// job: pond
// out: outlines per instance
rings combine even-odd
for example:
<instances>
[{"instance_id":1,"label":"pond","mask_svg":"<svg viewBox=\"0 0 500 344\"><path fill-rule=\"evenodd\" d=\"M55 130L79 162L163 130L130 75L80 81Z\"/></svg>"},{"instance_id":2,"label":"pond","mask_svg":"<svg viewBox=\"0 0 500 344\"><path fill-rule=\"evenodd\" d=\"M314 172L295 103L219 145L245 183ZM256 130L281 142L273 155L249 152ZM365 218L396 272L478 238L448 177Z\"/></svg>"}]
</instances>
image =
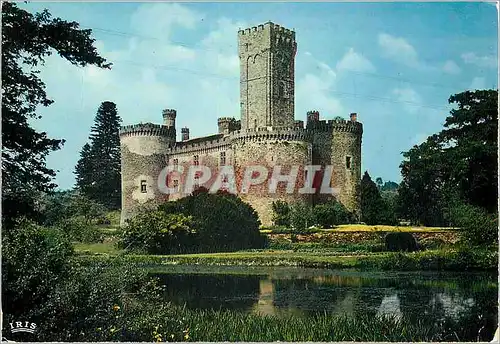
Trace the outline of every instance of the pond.
<instances>
[{"instance_id":1,"label":"pond","mask_svg":"<svg viewBox=\"0 0 500 344\"><path fill-rule=\"evenodd\" d=\"M296 268L236 267L171 266L162 268L154 273L166 286L165 299L173 303L195 309L229 309L254 314L284 316L291 314L299 316L307 316L317 312L354 317L358 315L406 317L412 321L430 320L434 323L447 319L462 325L466 330L468 338L459 339L475 341L479 332L487 338L492 338L497 326L498 298L497 275L485 273L393 272L365 272Z\"/></svg>"}]
</instances>

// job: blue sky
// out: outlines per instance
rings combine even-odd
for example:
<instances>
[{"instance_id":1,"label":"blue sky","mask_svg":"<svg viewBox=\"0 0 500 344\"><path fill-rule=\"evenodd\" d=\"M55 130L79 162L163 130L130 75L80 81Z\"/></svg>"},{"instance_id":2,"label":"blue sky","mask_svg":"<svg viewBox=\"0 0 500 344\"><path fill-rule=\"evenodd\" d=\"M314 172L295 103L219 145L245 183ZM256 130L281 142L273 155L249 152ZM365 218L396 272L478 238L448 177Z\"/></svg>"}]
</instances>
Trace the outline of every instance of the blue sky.
<instances>
[{"instance_id":1,"label":"blue sky","mask_svg":"<svg viewBox=\"0 0 500 344\"><path fill-rule=\"evenodd\" d=\"M67 139L64 148L50 155L47 162L49 167L59 170L56 180L62 190L74 186L73 172L81 148L87 140L97 109L102 101L110 100L116 103L124 125L148 121L161 123L161 109L172 108L177 109L177 128L189 126L191 138L217 133L217 117L239 117L239 64L237 56L237 30L270 21L295 30L297 42L295 119L305 119L307 110L319 110L324 120L356 112L364 127L362 154L362 170L368 170L371 176L399 182L401 154L430 135L440 130L450 108L447 102L450 95L469 89L498 88L498 15L495 6L485 3L178 3L35 3L18 5L31 11L37 11L47 8L55 16L78 22L85 28L92 28L98 51L114 65L111 71L91 67L81 68L71 65L57 56L49 57L41 75L47 86L47 94L56 101L51 107L42 109L43 118L34 124L36 128L46 131L51 137Z\"/></svg>"}]
</instances>

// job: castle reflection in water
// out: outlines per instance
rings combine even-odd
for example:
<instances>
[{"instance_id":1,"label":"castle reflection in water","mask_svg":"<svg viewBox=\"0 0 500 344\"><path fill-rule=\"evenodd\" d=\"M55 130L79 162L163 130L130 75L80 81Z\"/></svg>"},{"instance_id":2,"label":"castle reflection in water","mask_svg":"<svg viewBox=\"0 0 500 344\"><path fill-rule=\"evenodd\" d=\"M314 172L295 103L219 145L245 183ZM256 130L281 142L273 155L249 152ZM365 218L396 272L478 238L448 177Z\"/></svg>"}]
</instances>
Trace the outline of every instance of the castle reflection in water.
<instances>
[{"instance_id":1,"label":"castle reflection in water","mask_svg":"<svg viewBox=\"0 0 500 344\"><path fill-rule=\"evenodd\" d=\"M363 316L375 317L388 316L418 321L423 319L437 323L448 319L469 326L480 319L486 330L495 332L497 320L497 284L495 276L487 274L439 274L429 273L383 274L337 273L330 271L297 269L285 271L274 270L253 275L223 274L219 273L207 274L163 274L159 276L167 287L165 299L179 305L185 305L190 308L233 310L255 314L281 316L291 315L306 316L319 312L350 317Z\"/></svg>"}]
</instances>

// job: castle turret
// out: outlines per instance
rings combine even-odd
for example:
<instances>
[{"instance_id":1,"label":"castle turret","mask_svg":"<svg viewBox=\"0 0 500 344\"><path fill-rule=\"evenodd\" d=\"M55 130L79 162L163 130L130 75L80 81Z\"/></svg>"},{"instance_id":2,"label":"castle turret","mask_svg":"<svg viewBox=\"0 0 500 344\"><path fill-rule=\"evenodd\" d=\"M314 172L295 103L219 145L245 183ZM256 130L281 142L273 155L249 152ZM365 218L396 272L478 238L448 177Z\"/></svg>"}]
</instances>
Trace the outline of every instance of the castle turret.
<instances>
[{"instance_id":1,"label":"castle turret","mask_svg":"<svg viewBox=\"0 0 500 344\"><path fill-rule=\"evenodd\" d=\"M142 207L155 207L166 200L166 196L159 191L158 182L158 177L161 170L166 166L165 157L165 152L175 144L175 127L149 123L132 125L121 127L120 132L121 156L122 198L121 225L124 225L126 220L132 217L139 212Z\"/></svg>"},{"instance_id":2,"label":"castle turret","mask_svg":"<svg viewBox=\"0 0 500 344\"><path fill-rule=\"evenodd\" d=\"M313 110L307 112L307 118L306 125L307 127L311 127L313 125L317 122L319 122L319 120L320 116L319 111Z\"/></svg>"},{"instance_id":3,"label":"castle turret","mask_svg":"<svg viewBox=\"0 0 500 344\"><path fill-rule=\"evenodd\" d=\"M363 128L362 124L358 122L355 114L351 114L351 120L342 120L328 121L328 125L332 127L331 156L331 164L333 168L332 181L333 187L337 187L339 192L337 198L348 210L353 211L359 215L360 203L361 160L361 149Z\"/></svg>"},{"instance_id":4,"label":"castle turret","mask_svg":"<svg viewBox=\"0 0 500 344\"><path fill-rule=\"evenodd\" d=\"M164 109L162 113L163 115L163 122L165 126L175 128L176 110L172 109Z\"/></svg>"},{"instance_id":5,"label":"castle turret","mask_svg":"<svg viewBox=\"0 0 500 344\"><path fill-rule=\"evenodd\" d=\"M183 128L181 128L181 139L182 141L186 141L189 140L189 128L185 127Z\"/></svg>"}]
</instances>

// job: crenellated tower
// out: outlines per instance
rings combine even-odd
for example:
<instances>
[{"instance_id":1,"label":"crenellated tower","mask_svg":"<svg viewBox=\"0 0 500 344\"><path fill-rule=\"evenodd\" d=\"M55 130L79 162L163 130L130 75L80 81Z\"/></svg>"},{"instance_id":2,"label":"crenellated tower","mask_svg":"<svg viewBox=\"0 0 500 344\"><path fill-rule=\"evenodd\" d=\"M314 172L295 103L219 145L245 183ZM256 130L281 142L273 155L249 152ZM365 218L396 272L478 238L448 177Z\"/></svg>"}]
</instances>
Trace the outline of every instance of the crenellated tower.
<instances>
[{"instance_id":1,"label":"crenellated tower","mask_svg":"<svg viewBox=\"0 0 500 344\"><path fill-rule=\"evenodd\" d=\"M166 200L165 195L160 192L158 186L158 177L161 171L165 166L165 153L169 148L174 146L176 141L175 118L175 110L163 110L164 125L148 123L124 126L120 128L121 162L122 192L122 200L121 223L123 225L126 219L130 218L141 211L141 207L154 207Z\"/></svg>"},{"instance_id":2,"label":"crenellated tower","mask_svg":"<svg viewBox=\"0 0 500 344\"><path fill-rule=\"evenodd\" d=\"M238 41L240 64L240 74L241 126L242 130L266 127L294 127L294 64L297 45L295 39L295 32L273 23L269 22L264 24L238 31Z\"/></svg>"}]
</instances>

